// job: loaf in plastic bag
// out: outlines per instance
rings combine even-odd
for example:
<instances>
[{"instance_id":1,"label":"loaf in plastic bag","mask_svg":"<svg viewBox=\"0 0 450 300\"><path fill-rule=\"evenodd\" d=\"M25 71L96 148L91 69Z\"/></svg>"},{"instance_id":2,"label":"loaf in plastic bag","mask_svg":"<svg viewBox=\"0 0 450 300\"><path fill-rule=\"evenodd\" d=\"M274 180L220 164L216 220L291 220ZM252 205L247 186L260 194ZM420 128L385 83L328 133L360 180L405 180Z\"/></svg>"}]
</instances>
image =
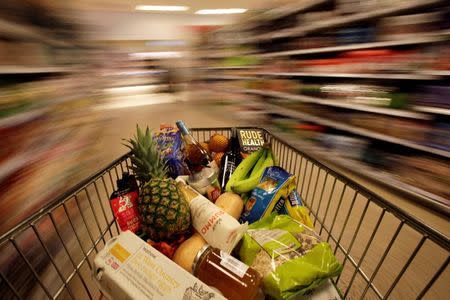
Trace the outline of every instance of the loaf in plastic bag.
<instances>
[{"instance_id":1,"label":"loaf in plastic bag","mask_svg":"<svg viewBox=\"0 0 450 300\"><path fill-rule=\"evenodd\" d=\"M290 300L297 299L323 284L329 278L339 275L343 268L334 255L329 244L325 242L321 242L319 237L310 228L286 215L278 215L274 213L250 225L248 230L243 239L239 254L242 261L256 270L263 276L263 288L265 293L276 299L286 299Z\"/></svg>"}]
</instances>

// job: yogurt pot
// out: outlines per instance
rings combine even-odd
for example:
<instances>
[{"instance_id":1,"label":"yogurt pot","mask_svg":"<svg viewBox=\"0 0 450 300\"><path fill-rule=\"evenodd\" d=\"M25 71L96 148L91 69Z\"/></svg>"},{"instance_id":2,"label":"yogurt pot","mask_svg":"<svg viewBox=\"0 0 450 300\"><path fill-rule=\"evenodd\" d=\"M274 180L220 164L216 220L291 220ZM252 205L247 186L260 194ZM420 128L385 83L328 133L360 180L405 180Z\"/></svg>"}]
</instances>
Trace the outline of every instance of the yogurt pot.
<instances>
[{"instance_id":1,"label":"yogurt pot","mask_svg":"<svg viewBox=\"0 0 450 300\"><path fill-rule=\"evenodd\" d=\"M214 202L220 196L221 192L220 185L218 179L218 174L215 168L211 167L207 167L209 168L204 168L199 172L189 176L187 179L188 184L201 194L207 196L208 199Z\"/></svg>"},{"instance_id":2,"label":"yogurt pot","mask_svg":"<svg viewBox=\"0 0 450 300\"><path fill-rule=\"evenodd\" d=\"M248 223L241 224L234 218L219 207L212 203L198 192L184 182L183 178L177 177L178 186L185 199L189 204L191 212L192 222L193 226L196 230L205 240L208 244L229 254L241 239L248 227Z\"/></svg>"}]
</instances>

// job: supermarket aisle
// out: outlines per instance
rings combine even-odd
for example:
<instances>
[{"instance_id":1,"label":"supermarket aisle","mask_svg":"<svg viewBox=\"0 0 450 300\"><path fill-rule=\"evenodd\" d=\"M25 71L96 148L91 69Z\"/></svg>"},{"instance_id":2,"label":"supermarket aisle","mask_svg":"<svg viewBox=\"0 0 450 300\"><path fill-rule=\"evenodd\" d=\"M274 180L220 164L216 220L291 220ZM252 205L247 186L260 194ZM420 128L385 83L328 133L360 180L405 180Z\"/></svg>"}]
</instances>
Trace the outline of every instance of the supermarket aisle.
<instances>
[{"instance_id":1,"label":"supermarket aisle","mask_svg":"<svg viewBox=\"0 0 450 300\"><path fill-rule=\"evenodd\" d=\"M186 101L193 96L179 94L175 95L171 94L154 94L152 95L136 95L125 97L115 98L113 97L104 104L101 108L101 113L107 114L109 121L102 138L102 143L103 147L102 151L103 155L100 166L104 165L126 152L126 148L122 144L121 138L127 138L134 134L137 123L142 127L148 126L154 129L158 129L161 123L175 123L176 120L183 119L189 127L215 127L236 126L248 124L233 117L230 112L225 108L212 105L200 101Z\"/></svg>"}]
</instances>

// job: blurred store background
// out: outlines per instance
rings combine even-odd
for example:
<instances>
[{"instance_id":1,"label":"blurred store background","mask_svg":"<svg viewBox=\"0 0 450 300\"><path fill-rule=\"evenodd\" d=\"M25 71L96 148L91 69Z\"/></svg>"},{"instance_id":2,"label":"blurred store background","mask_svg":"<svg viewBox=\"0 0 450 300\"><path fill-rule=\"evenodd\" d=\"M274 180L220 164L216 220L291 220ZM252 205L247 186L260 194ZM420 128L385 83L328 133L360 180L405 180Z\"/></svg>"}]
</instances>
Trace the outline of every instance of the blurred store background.
<instances>
[{"instance_id":1,"label":"blurred store background","mask_svg":"<svg viewBox=\"0 0 450 300\"><path fill-rule=\"evenodd\" d=\"M22 220L66 190L125 152L121 139L131 136L137 123L155 128L182 118L191 127L237 126L247 124L267 127L313 157L345 173L448 235L450 231L448 224L450 191L450 4L443 0L302 0L292 1L230 0L226 1L86 0L0 0L0 161L0 234L9 231Z\"/></svg>"}]
</instances>

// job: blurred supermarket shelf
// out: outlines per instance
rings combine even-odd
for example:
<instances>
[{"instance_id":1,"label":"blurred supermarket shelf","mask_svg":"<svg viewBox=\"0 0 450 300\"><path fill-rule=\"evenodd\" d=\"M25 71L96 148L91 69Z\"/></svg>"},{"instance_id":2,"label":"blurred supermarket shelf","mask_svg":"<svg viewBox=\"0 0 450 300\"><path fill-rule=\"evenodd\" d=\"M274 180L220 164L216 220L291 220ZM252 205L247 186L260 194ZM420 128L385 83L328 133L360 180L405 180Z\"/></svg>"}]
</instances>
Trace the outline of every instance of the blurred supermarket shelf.
<instances>
[{"instance_id":1,"label":"blurred supermarket shelf","mask_svg":"<svg viewBox=\"0 0 450 300\"><path fill-rule=\"evenodd\" d=\"M309 96L291 94L282 92L270 91L259 90L251 89L247 89L242 91L246 93L277 98L283 99L287 99L300 102L307 103L312 103L355 110L375 113L380 114L396 116L415 119L429 120L433 118L426 114L410 111L398 109L386 108L373 106L363 105L347 102L339 100L327 100Z\"/></svg>"},{"instance_id":2,"label":"blurred supermarket shelf","mask_svg":"<svg viewBox=\"0 0 450 300\"><path fill-rule=\"evenodd\" d=\"M435 73L434 76L430 70L430 73L408 73L400 74L378 73L374 74L356 73L320 73L298 72L266 72L254 74L255 75L269 76L282 77L319 77L342 78L349 78L372 79L397 80L435 80L441 77Z\"/></svg>"},{"instance_id":3,"label":"blurred supermarket shelf","mask_svg":"<svg viewBox=\"0 0 450 300\"><path fill-rule=\"evenodd\" d=\"M38 28L32 26L15 23L4 19L0 17L0 35L6 36L12 38L19 38L27 40L31 40L46 43L53 46L65 47L71 45L61 40L50 38L48 34L43 32Z\"/></svg>"},{"instance_id":4,"label":"blurred supermarket shelf","mask_svg":"<svg viewBox=\"0 0 450 300\"><path fill-rule=\"evenodd\" d=\"M261 79L257 77L245 76L241 76L223 75L208 75L204 77L203 78L211 80L254 80Z\"/></svg>"},{"instance_id":5,"label":"blurred supermarket shelf","mask_svg":"<svg viewBox=\"0 0 450 300\"><path fill-rule=\"evenodd\" d=\"M254 69L259 67L261 67L256 65L254 66L223 66L209 67L201 68L199 69L210 70L230 70L247 69Z\"/></svg>"},{"instance_id":6,"label":"blurred supermarket shelf","mask_svg":"<svg viewBox=\"0 0 450 300\"><path fill-rule=\"evenodd\" d=\"M450 109L446 108L433 107L427 106L413 106L413 109L416 111L422 112L435 114L442 115L450 116Z\"/></svg>"},{"instance_id":7,"label":"blurred supermarket shelf","mask_svg":"<svg viewBox=\"0 0 450 300\"><path fill-rule=\"evenodd\" d=\"M423 35L423 34L412 38L402 39L391 41L385 41L365 43L358 43L346 45L339 46L325 47L306 49L302 49L258 54L255 56L262 57L278 57L298 55L304 55L326 53L357 50L382 48L414 45L427 44L448 40L450 37L450 30L446 30L435 33Z\"/></svg>"},{"instance_id":8,"label":"blurred supermarket shelf","mask_svg":"<svg viewBox=\"0 0 450 300\"><path fill-rule=\"evenodd\" d=\"M33 148L29 150L17 153L12 157L0 163L0 183L6 178L10 175L24 167L29 166L32 162L40 160L42 156L58 144L54 142L45 142L44 144L40 144L38 148Z\"/></svg>"},{"instance_id":9,"label":"blurred supermarket shelf","mask_svg":"<svg viewBox=\"0 0 450 300\"><path fill-rule=\"evenodd\" d=\"M55 73L66 73L73 72L75 69L72 67L56 67L58 66L52 67L36 67L16 66L0 66L0 74L4 75L7 74L34 74Z\"/></svg>"},{"instance_id":10,"label":"blurred supermarket shelf","mask_svg":"<svg viewBox=\"0 0 450 300\"><path fill-rule=\"evenodd\" d=\"M443 0L416 0L412 1L408 1L395 6L377 9L367 12L356 13L346 16L340 16L326 20L322 20L316 24L307 25L284 29L279 31L271 32L253 37L247 39L247 42L270 41L270 40L284 38L300 36L310 33L325 29L333 28L359 22L372 20L378 18L390 16L427 7L443 2Z\"/></svg>"},{"instance_id":11,"label":"blurred supermarket shelf","mask_svg":"<svg viewBox=\"0 0 450 300\"><path fill-rule=\"evenodd\" d=\"M235 51L225 50L227 51L221 50L217 50L219 51L211 52L213 53L210 52L206 54L205 55L206 58L223 58L236 56L240 56L252 54L255 52L253 51Z\"/></svg>"},{"instance_id":12,"label":"blurred supermarket shelf","mask_svg":"<svg viewBox=\"0 0 450 300\"><path fill-rule=\"evenodd\" d=\"M401 192L407 195L423 205L430 207L446 215L450 215L450 204L449 200L404 182L396 178L393 174L370 166L361 162L343 157L336 151L330 155L330 150L319 146L310 141L304 139L300 139L293 134L284 132L272 126L269 130L285 140L289 141L294 147L298 148L318 160L344 169L350 172L361 176L365 178L376 182L382 185Z\"/></svg>"},{"instance_id":13,"label":"blurred supermarket shelf","mask_svg":"<svg viewBox=\"0 0 450 300\"><path fill-rule=\"evenodd\" d=\"M266 11L255 17L252 21L272 21L278 19L304 11L308 9L311 9L317 6L331 1L329 0L310 0L308 1L293 1L286 4Z\"/></svg>"},{"instance_id":14,"label":"blurred supermarket shelf","mask_svg":"<svg viewBox=\"0 0 450 300\"><path fill-rule=\"evenodd\" d=\"M9 116L4 118L0 118L0 129L15 126L38 118L43 115L50 110L47 106L43 108L38 108L23 112Z\"/></svg>"},{"instance_id":15,"label":"blurred supermarket shelf","mask_svg":"<svg viewBox=\"0 0 450 300\"><path fill-rule=\"evenodd\" d=\"M450 77L450 70L424 70L419 72L421 73L419 74L435 76L440 77Z\"/></svg>"},{"instance_id":16,"label":"blurred supermarket shelf","mask_svg":"<svg viewBox=\"0 0 450 300\"><path fill-rule=\"evenodd\" d=\"M439 156L447 158L450 158L450 152L414 143L407 140L371 131L371 130L364 129L334 121L329 120L316 116L304 113L272 104L267 104L267 111L273 114L278 114L292 118L296 118L333 128L358 135L403 146Z\"/></svg>"}]
</instances>

